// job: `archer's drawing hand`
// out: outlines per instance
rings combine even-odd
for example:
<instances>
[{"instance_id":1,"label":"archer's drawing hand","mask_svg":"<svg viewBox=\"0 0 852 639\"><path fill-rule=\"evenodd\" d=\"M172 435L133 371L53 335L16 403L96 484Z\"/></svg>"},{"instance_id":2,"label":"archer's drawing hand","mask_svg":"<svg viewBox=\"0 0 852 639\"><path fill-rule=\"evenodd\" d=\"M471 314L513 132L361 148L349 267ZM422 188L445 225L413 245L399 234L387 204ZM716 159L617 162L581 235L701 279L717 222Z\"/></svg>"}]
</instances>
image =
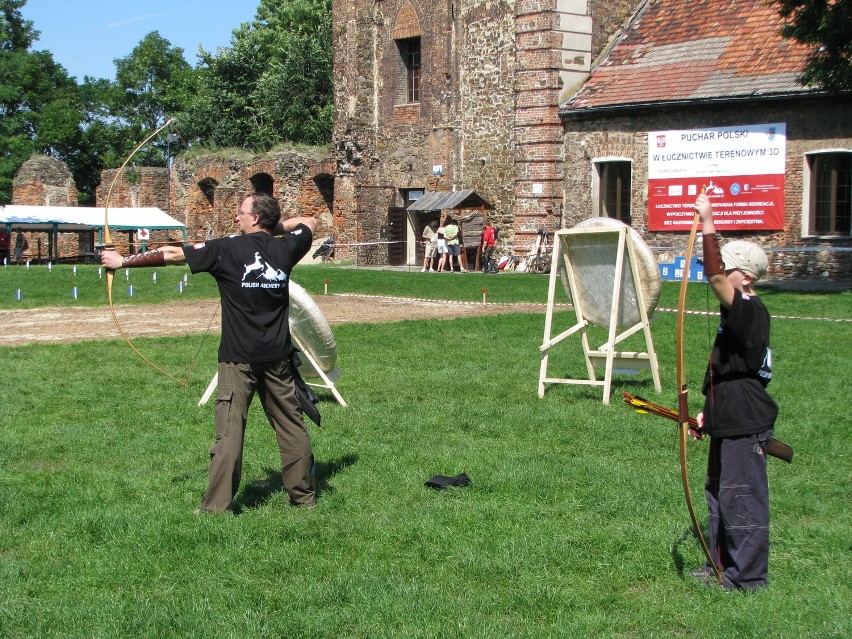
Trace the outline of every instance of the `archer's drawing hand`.
<instances>
[{"instance_id":1,"label":"archer's drawing hand","mask_svg":"<svg viewBox=\"0 0 852 639\"><path fill-rule=\"evenodd\" d=\"M704 429L704 416L703 412L697 414L696 418L697 426L693 428L689 428L689 433L693 439L698 440L705 438L706 432Z\"/></svg>"}]
</instances>

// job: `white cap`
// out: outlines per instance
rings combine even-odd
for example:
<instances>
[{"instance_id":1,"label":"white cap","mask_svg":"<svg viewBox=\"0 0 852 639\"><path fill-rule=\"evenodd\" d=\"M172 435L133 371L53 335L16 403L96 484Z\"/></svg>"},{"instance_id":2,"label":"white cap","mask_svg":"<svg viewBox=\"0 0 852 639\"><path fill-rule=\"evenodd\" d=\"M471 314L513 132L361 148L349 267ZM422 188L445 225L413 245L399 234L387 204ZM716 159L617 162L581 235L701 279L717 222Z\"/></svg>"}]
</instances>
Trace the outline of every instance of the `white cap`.
<instances>
[{"instance_id":1,"label":"white cap","mask_svg":"<svg viewBox=\"0 0 852 639\"><path fill-rule=\"evenodd\" d=\"M757 244L743 240L737 240L726 243L721 249L721 254L726 270L738 269L752 276L755 281L761 279L766 273L768 269L768 260L765 253Z\"/></svg>"}]
</instances>

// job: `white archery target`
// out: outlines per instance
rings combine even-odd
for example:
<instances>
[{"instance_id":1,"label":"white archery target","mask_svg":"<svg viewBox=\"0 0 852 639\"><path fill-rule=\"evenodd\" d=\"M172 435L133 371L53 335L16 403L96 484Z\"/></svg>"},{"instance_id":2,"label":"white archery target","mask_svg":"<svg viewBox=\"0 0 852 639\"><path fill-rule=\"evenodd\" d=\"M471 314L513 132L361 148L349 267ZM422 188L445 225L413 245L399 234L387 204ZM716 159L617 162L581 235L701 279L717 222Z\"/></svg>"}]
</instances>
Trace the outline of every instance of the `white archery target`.
<instances>
[{"instance_id":1,"label":"white archery target","mask_svg":"<svg viewBox=\"0 0 852 639\"><path fill-rule=\"evenodd\" d=\"M584 316L590 323L608 328L611 319L616 270L618 243L618 235L593 233L560 234L560 240L553 249L560 252L557 258L564 290L571 300L572 295L564 260L569 259L575 274L577 302L582 305ZM636 231L618 220L598 217L586 220L572 227L570 231L597 229L617 229L623 227L629 229L628 240L632 243L646 315L650 316L660 297L661 281L656 261L651 250ZM639 297L634 281L631 261L625 258L619 289L619 302L616 319L618 328L634 325L642 320L638 304Z\"/></svg>"}]
</instances>

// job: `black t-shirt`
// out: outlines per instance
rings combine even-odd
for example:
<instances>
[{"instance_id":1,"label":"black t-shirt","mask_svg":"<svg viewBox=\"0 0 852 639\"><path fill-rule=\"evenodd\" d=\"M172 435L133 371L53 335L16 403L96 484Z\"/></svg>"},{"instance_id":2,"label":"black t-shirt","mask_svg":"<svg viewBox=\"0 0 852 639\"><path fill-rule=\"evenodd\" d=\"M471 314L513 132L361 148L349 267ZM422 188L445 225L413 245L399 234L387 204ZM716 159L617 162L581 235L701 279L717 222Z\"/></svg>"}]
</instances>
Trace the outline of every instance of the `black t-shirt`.
<instances>
[{"instance_id":1,"label":"black t-shirt","mask_svg":"<svg viewBox=\"0 0 852 639\"><path fill-rule=\"evenodd\" d=\"M255 363L279 360L287 356L291 348L288 322L289 298L288 282L292 268L309 252L312 241L312 233L305 225L298 225L294 231L282 238L276 238L265 232L259 232L183 246L187 263L193 273L208 272L217 280L222 306L222 335L218 357L219 362Z\"/></svg>"},{"instance_id":2,"label":"black t-shirt","mask_svg":"<svg viewBox=\"0 0 852 639\"><path fill-rule=\"evenodd\" d=\"M726 437L758 433L772 428L777 414L777 406L765 390L771 378L770 317L766 308L757 296L744 294L736 289L731 309L721 307L721 319L703 386L703 392L707 398L705 405L705 427L711 436Z\"/></svg>"}]
</instances>

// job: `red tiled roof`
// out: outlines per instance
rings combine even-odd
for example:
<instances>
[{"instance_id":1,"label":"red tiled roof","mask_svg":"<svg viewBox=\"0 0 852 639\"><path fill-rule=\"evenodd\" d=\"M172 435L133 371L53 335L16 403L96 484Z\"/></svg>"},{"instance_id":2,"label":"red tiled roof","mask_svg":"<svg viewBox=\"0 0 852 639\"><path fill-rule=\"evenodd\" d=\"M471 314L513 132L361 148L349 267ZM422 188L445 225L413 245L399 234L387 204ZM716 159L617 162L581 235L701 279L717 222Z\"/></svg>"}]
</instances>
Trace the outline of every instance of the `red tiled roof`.
<instances>
[{"instance_id":1,"label":"red tiled roof","mask_svg":"<svg viewBox=\"0 0 852 639\"><path fill-rule=\"evenodd\" d=\"M783 22L777 11L777 6L768 0L650 0L580 89L561 109L565 114L599 108L683 101L811 92L796 81L805 65L810 49L780 35Z\"/></svg>"}]
</instances>

